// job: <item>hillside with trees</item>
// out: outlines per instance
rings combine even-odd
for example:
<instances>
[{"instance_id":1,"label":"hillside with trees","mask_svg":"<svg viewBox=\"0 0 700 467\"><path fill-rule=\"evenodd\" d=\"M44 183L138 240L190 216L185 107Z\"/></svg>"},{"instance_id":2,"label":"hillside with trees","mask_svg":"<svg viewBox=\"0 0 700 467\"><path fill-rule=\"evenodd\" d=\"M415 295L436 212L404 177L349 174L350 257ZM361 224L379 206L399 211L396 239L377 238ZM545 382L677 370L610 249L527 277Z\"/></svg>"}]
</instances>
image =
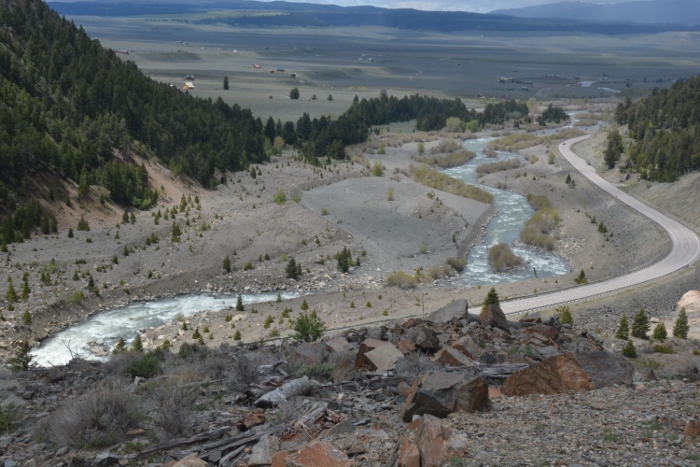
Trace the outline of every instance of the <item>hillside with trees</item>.
<instances>
[{"instance_id":1,"label":"hillside with trees","mask_svg":"<svg viewBox=\"0 0 700 467\"><path fill-rule=\"evenodd\" d=\"M640 172L642 178L656 181L669 182L676 180L678 176L694 171L700 170L700 75L683 82L677 82L668 90L654 89L650 96L635 103L628 98L624 103L619 104L616 110L616 119L619 124L629 126L629 136L635 140L628 150L628 166Z\"/></svg>"}]
</instances>

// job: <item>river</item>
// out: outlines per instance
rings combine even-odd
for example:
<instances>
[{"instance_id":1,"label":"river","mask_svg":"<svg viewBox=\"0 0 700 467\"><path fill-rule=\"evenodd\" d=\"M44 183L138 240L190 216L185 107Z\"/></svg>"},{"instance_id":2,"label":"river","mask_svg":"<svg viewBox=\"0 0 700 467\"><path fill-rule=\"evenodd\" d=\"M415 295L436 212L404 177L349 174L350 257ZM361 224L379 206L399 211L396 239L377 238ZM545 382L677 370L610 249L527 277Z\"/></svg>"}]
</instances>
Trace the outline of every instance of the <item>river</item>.
<instances>
[{"instance_id":1,"label":"river","mask_svg":"<svg viewBox=\"0 0 700 467\"><path fill-rule=\"evenodd\" d=\"M236 306L237 296L223 295L195 295L191 294L146 302L136 302L124 307L97 314L82 323L70 327L43 341L41 346L32 350L33 361L43 367L65 364L74 356L87 359L102 359L91 354L87 343L94 340L103 340L106 347L112 350L120 337L130 344L140 329L155 328L180 316L188 317L205 310L218 311ZM254 295L242 294L243 304L252 304L272 301L277 299L277 294L272 292ZM296 293L281 292L280 295L283 300L299 297Z\"/></svg>"},{"instance_id":2,"label":"river","mask_svg":"<svg viewBox=\"0 0 700 467\"><path fill-rule=\"evenodd\" d=\"M501 283L556 276L568 273L570 266L566 260L550 252L537 248L514 246L514 242L518 237L526 221L533 215L534 211L525 197L517 193L499 189L479 183L475 175L476 167L488 163L514 158L525 159L518 154L506 152L497 152L497 158L490 158L483 154L483 150L493 138L482 138L466 141L463 145L466 149L474 152L478 155L468 163L462 166L445 170L446 174L487 191L494 197L494 205L497 211L487 228L482 242L472 247L468 253L466 267L457 278L451 280L449 284L469 287L481 285L491 285ZM524 266L509 272L499 273L493 271L488 261L488 248L502 241L511 246L515 254L523 258ZM524 173L528 171L526 166L520 171Z\"/></svg>"}]
</instances>

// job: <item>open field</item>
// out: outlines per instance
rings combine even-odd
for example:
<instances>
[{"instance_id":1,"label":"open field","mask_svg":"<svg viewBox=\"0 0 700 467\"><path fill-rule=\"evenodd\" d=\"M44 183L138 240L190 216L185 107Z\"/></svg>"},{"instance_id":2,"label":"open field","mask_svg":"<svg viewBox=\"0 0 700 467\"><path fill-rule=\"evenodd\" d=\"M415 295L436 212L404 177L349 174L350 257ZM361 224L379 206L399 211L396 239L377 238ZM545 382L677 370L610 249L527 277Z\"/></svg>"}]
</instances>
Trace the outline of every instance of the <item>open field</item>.
<instances>
[{"instance_id":1,"label":"open field","mask_svg":"<svg viewBox=\"0 0 700 467\"><path fill-rule=\"evenodd\" d=\"M264 119L271 115L284 121L296 120L304 111L315 117L323 114L338 115L346 109L354 97L375 97L381 88L397 96L416 93L461 98L471 107L481 107L484 102L476 96L550 99L617 96L619 90L636 96L655 86L669 86L672 79L695 74L700 67L700 56L695 52L700 46L700 33L668 33L643 36L540 36L509 33L461 34L443 34L372 27L362 28L236 28L223 25L197 25L184 23L174 17L100 18L80 16L72 19L109 48L130 51L123 58L133 60L147 75L180 87L188 74L196 76L194 95L238 104ZM287 97L294 86L302 92L299 101L292 101ZM232 87L228 92L222 90L223 76L228 76ZM285 68L285 73L269 73L279 67ZM594 83L585 88L580 85L581 81ZM334 101L326 100L331 93ZM310 100L315 93L317 101Z\"/></svg>"}]
</instances>

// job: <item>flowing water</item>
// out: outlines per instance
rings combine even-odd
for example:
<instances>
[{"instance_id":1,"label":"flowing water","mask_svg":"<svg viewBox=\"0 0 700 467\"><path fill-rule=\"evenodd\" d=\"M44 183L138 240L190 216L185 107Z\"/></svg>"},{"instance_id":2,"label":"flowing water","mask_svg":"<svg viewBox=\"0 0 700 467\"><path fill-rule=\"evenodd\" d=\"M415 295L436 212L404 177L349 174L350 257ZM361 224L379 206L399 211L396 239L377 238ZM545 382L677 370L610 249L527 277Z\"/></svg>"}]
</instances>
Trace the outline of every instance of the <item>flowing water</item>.
<instances>
[{"instance_id":1,"label":"flowing water","mask_svg":"<svg viewBox=\"0 0 700 467\"><path fill-rule=\"evenodd\" d=\"M90 353L88 342L95 340L103 340L106 347L111 351L121 337L129 344L142 327L146 329L159 326L170 320L174 320L179 315L188 317L205 310L216 311L235 307L238 296L186 295L147 302L132 303L126 307L112 310L95 315L84 322L68 328L44 341L41 346L31 351L37 364L44 367L65 364L74 356L90 359L99 359ZM278 293L266 293L255 295L242 295L243 304L261 303L276 300ZM284 292L280 293L282 299L296 298L299 294Z\"/></svg>"},{"instance_id":2,"label":"flowing water","mask_svg":"<svg viewBox=\"0 0 700 467\"><path fill-rule=\"evenodd\" d=\"M471 248L467 256L467 265L459 276L451 281L451 285L468 286L487 285L539 278L545 278L569 273L570 268L568 262L559 256L542 249L518 246L514 246L514 242L518 237L525 223L535 213L526 198L520 194L495 188L479 183L475 175L476 167L488 163L514 158L524 159L518 153L498 152L496 158L490 158L483 154L483 150L493 138L481 138L465 141L464 148L474 152L478 155L468 163L460 167L444 170L446 174L487 191L494 197L494 205L497 211L487 228L482 242ZM498 273L492 270L488 260L488 248L500 242L506 243L512 247L514 253L523 258L525 265L510 272ZM527 172L526 166L520 173Z\"/></svg>"},{"instance_id":3,"label":"flowing water","mask_svg":"<svg viewBox=\"0 0 700 467\"><path fill-rule=\"evenodd\" d=\"M481 152L492 138L482 138L464 142L464 148L478 153L476 157L463 166L446 170L446 174L483 189L492 194L497 212L487 227L483 241L470 249L467 258L467 266L459 276L451 281L450 285L467 286L488 285L561 275L569 272L570 268L566 260L549 252L534 248L513 246L525 223L534 213L526 198L516 193L483 185L477 181L474 168L483 164L522 156L513 153L499 152L496 158L489 158ZM181 314L186 317L205 310L218 311L235 306L237 296L185 295L167 299L135 303L125 307L98 314L82 323L68 328L43 342L40 347L31 351L36 363L41 366L66 364L74 355L83 358L98 358L90 353L88 342L101 339L110 351L121 337L129 344L141 328L146 329L159 326ZM493 271L488 261L488 248L500 242L504 242L512 246L515 254L523 258L525 266L509 272L499 273ZM243 303L259 303L277 299L277 293L255 295L242 295ZM295 298L297 294L281 293L283 299Z\"/></svg>"}]
</instances>

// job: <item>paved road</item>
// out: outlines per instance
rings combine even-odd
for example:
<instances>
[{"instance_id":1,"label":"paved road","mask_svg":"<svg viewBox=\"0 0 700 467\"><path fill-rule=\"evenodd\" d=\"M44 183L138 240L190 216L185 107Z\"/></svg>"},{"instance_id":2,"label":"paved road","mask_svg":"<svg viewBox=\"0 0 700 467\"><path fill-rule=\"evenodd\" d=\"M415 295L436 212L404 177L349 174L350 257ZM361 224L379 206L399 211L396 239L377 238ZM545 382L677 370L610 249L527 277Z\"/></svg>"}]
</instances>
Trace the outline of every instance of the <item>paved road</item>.
<instances>
[{"instance_id":1,"label":"paved road","mask_svg":"<svg viewBox=\"0 0 700 467\"><path fill-rule=\"evenodd\" d=\"M593 167L588 165L570 149L573 144L587 139L591 135L587 135L566 141L559 145L559 151L574 167L595 184L619 200L653 220L665 229L672 241L672 250L666 257L657 263L640 270L602 282L590 284L558 292L504 302L500 305L506 315L544 307L553 307L569 302L593 297L627 288L662 277L687 266L700 259L700 240L694 232L613 186L598 175Z\"/></svg>"}]
</instances>

